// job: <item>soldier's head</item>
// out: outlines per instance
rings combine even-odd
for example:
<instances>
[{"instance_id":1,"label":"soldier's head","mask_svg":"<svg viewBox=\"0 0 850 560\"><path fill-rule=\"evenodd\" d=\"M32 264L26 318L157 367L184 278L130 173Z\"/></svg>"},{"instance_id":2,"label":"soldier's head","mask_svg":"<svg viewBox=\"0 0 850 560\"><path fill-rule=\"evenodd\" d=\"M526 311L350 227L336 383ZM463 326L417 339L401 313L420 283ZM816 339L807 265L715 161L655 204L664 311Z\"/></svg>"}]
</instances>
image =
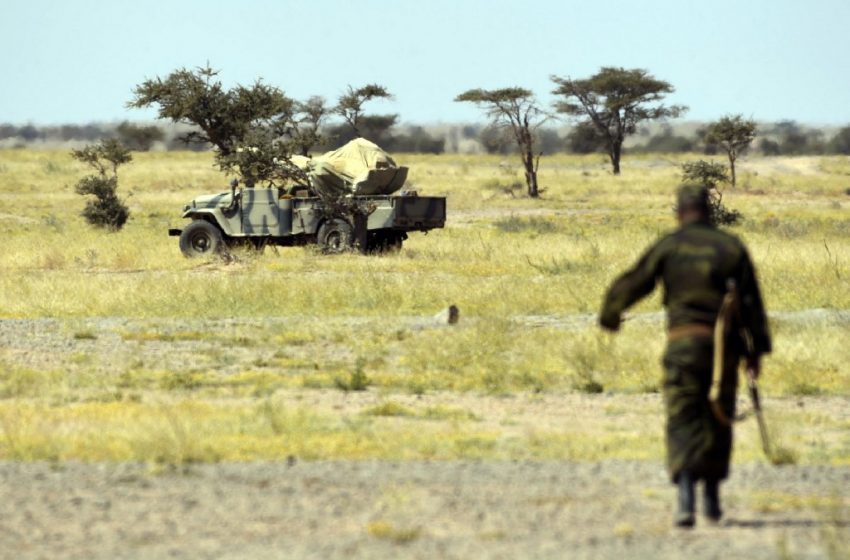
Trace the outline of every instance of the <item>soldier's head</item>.
<instances>
[{"instance_id":1,"label":"soldier's head","mask_svg":"<svg viewBox=\"0 0 850 560\"><path fill-rule=\"evenodd\" d=\"M685 183L680 185L677 191L677 196L676 211L680 223L685 223L700 220L708 220L710 212L709 194L708 189L705 185L698 183Z\"/></svg>"}]
</instances>

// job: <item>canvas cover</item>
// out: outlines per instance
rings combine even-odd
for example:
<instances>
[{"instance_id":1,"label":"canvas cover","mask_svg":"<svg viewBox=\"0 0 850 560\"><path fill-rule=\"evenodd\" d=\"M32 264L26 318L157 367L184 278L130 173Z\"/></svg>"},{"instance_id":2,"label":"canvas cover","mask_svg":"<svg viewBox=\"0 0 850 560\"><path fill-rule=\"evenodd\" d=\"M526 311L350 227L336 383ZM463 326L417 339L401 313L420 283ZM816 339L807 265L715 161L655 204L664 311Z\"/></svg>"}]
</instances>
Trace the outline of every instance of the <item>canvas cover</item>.
<instances>
[{"instance_id":1,"label":"canvas cover","mask_svg":"<svg viewBox=\"0 0 850 560\"><path fill-rule=\"evenodd\" d=\"M362 138L358 138L333 151L328 152L307 162L298 162L308 166L308 173L312 188L321 196L337 197L352 195L387 195L396 192L403 186L407 176L408 167L398 166L389 154L375 144Z\"/></svg>"}]
</instances>

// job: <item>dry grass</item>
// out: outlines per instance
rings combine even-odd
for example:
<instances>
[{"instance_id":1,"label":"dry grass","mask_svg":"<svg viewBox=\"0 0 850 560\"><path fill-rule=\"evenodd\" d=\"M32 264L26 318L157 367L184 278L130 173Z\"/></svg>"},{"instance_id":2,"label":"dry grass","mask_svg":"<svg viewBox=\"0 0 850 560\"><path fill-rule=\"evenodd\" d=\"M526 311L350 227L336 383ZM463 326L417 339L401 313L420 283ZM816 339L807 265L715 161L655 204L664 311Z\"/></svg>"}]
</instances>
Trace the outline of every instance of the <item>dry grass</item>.
<instances>
[{"instance_id":1,"label":"dry grass","mask_svg":"<svg viewBox=\"0 0 850 560\"><path fill-rule=\"evenodd\" d=\"M297 421L316 427L294 448L265 438L252 415L257 403L279 391L342 387L418 395L438 391L494 394L595 392L639 394L657 392L662 339L659 294L638 306L617 338L599 332L592 321L607 284L653 240L672 226L671 200L680 162L701 156L628 156L621 177L612 177L602 156L553 156L542 161L540 201L509 195L505 188L521 178L518 170L506 172L499 156L403 155L398 158L411 168L410 183L422 193L448 195L450 219L447 229L412 236L401 253L381 257L323 256L306 247L238 253L235 262L185 260L165 229L180 225L180 208L197 194L224 190L227 181L214 168L209 153L140 153L122 174L119 192L127 198L133 215L123 231L111 235L88 227L79 215L84 203L72 186L85 170L65 153L0 150L0 232L5 236L0 258L0 316L7 318L56 317L69 324L76 341L96 343L108 334L81 322L94 317L124 317L150 327L117 332L125 343L175 345L191 343L247 348L256 355L246 364L225 353L206 353L202 366L181 371L146 364L144 355L107 373L95 354L66 355L56 367L30 368L2 349L0 386L6 439L0 457L148 458L173 461L262 458L295 452L309 457L412 456L525 456L590 457L652 455L660 446L638 454L643 433L606 435L611 446L588 447L583 437L562 430L504 440L504 433L484 430L475 419L438 410L429 424L425 410L395 414L379 408L341 425L338 417L282 416L281 427ZM734 231L747 241L758 267L774 327L776 352L765 363L764 391L771 396L850 395L850 326L845 315L810 314L807 309L850 310L850 166L845 158L752 159L741 163L741 186L723 199L747 217ZM291 329L217 333L167 325L177 319L266 318L292 317ZM456 328L422 328L419 322L452 302L461 308L462 321ZM391 432L398 442L390 451L376 442ZM822 459L842 462L847 456L825 451ZM803 453L801 460L814 460L815 451Z\"/></svg>"}]
</instances>

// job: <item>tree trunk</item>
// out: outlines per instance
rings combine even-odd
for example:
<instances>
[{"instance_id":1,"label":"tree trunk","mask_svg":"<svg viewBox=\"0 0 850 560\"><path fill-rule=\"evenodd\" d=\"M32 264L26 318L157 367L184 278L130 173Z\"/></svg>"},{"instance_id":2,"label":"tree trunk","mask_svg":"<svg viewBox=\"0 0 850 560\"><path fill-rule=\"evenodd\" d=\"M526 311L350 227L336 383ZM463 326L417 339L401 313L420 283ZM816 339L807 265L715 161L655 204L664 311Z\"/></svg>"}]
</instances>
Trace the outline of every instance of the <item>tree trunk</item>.
<instances>
[{"instance_id":1,"label":"tree trunk","mask_svg":"<svg viewBox=\"0 0 850 560\"><path fill-rule=\"evenodd\" d=\"M610 146L609 155L612 165L613 175L620 175L620 159L621 155L622 141L615 140Z\"/></svg>"},{"instance_id":2,"label":"tree trunk","mask_svg":"<svg viewBox=\"0 0 850 560\"><path fill-rule=\"evenodd\" d=\"M529 148L525 148L523 155L523 162L525 170L525 176L527 187L528 197L535 198L539 197L539 192L537 180L537 173L535 169L533 154Z\"/></svg>"},{"instance_id":3,"label":"tree trunk","mask_svg":"<svg viewBox=\"0 0 850 560\"><path fill-rule=\"evenodd\" d=\"M731 177L731 184L733 188L736 187L736 173L735 164L736 158L730 152L729 157Z\"/></svg>"},{"instance_id":4,"label":"tree trunk","mask_svg":"<svg viewBox=\"0 0 850 560\"><path fill-rule=\"evenodd\" d=\"M539 193L537 179L537 175L536 171L526 171L526 180L528 188L528 193L529 197L534 198L539 197Z\"/></svg>"}]
</instances>

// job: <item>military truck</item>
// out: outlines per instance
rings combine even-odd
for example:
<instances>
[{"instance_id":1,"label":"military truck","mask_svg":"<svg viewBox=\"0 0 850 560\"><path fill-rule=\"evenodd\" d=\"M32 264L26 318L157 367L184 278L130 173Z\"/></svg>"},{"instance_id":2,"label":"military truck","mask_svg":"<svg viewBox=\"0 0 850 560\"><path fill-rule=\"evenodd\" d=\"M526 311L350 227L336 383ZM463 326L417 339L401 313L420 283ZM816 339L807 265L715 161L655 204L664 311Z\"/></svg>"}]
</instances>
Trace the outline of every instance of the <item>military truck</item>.
<instances>
[{"instance_id":1,"label":"military truck","mask_svg":"<svg viewBox=\"0 0 850 560\"><path fill-rule=\"evenodd\" d=\"M255 189L252 185L237 190L238 182L233 180L230 192L198 197L184 208L183 217L193 220L185 229L170 229L168 234L180 237L180 250L188 257L219 251L226 246L247 242L259 248L268 244L287 245L318 243L326 252L340 252L355 248L365 253L399 249L411 231L427 231L445 226L446 197L421 196L410 190L398 193L406 181L408 168L399 165L381 148L365 139L358 138L337 149L317 157L292 156L287 163L300 169L301 180L291 188L268 187Z\"/></svg>"},{"instance_id":2,"label":"military truck","mask_svg":"<svg viewBox=\"0 0 850 560\"><path fill-rule=\"evenodd\" d=\"M353 196L346 199L344 205L316 196L310 189L250 188L237 189L235 183L229 192L197 197L184 207L183 217L192 220L184 229L169 229L169 236L179 236L180 249L185 256L192 257L221 251L225 248L242 243L260 248L266 245L302 245L316 243L327 252L336 253L355 248L365 253L400 249L409 232L419 231L424 232L444 227L446 216L446 197L420 196L413 190L396 195Z\"/></svg>"}]
</instances>

